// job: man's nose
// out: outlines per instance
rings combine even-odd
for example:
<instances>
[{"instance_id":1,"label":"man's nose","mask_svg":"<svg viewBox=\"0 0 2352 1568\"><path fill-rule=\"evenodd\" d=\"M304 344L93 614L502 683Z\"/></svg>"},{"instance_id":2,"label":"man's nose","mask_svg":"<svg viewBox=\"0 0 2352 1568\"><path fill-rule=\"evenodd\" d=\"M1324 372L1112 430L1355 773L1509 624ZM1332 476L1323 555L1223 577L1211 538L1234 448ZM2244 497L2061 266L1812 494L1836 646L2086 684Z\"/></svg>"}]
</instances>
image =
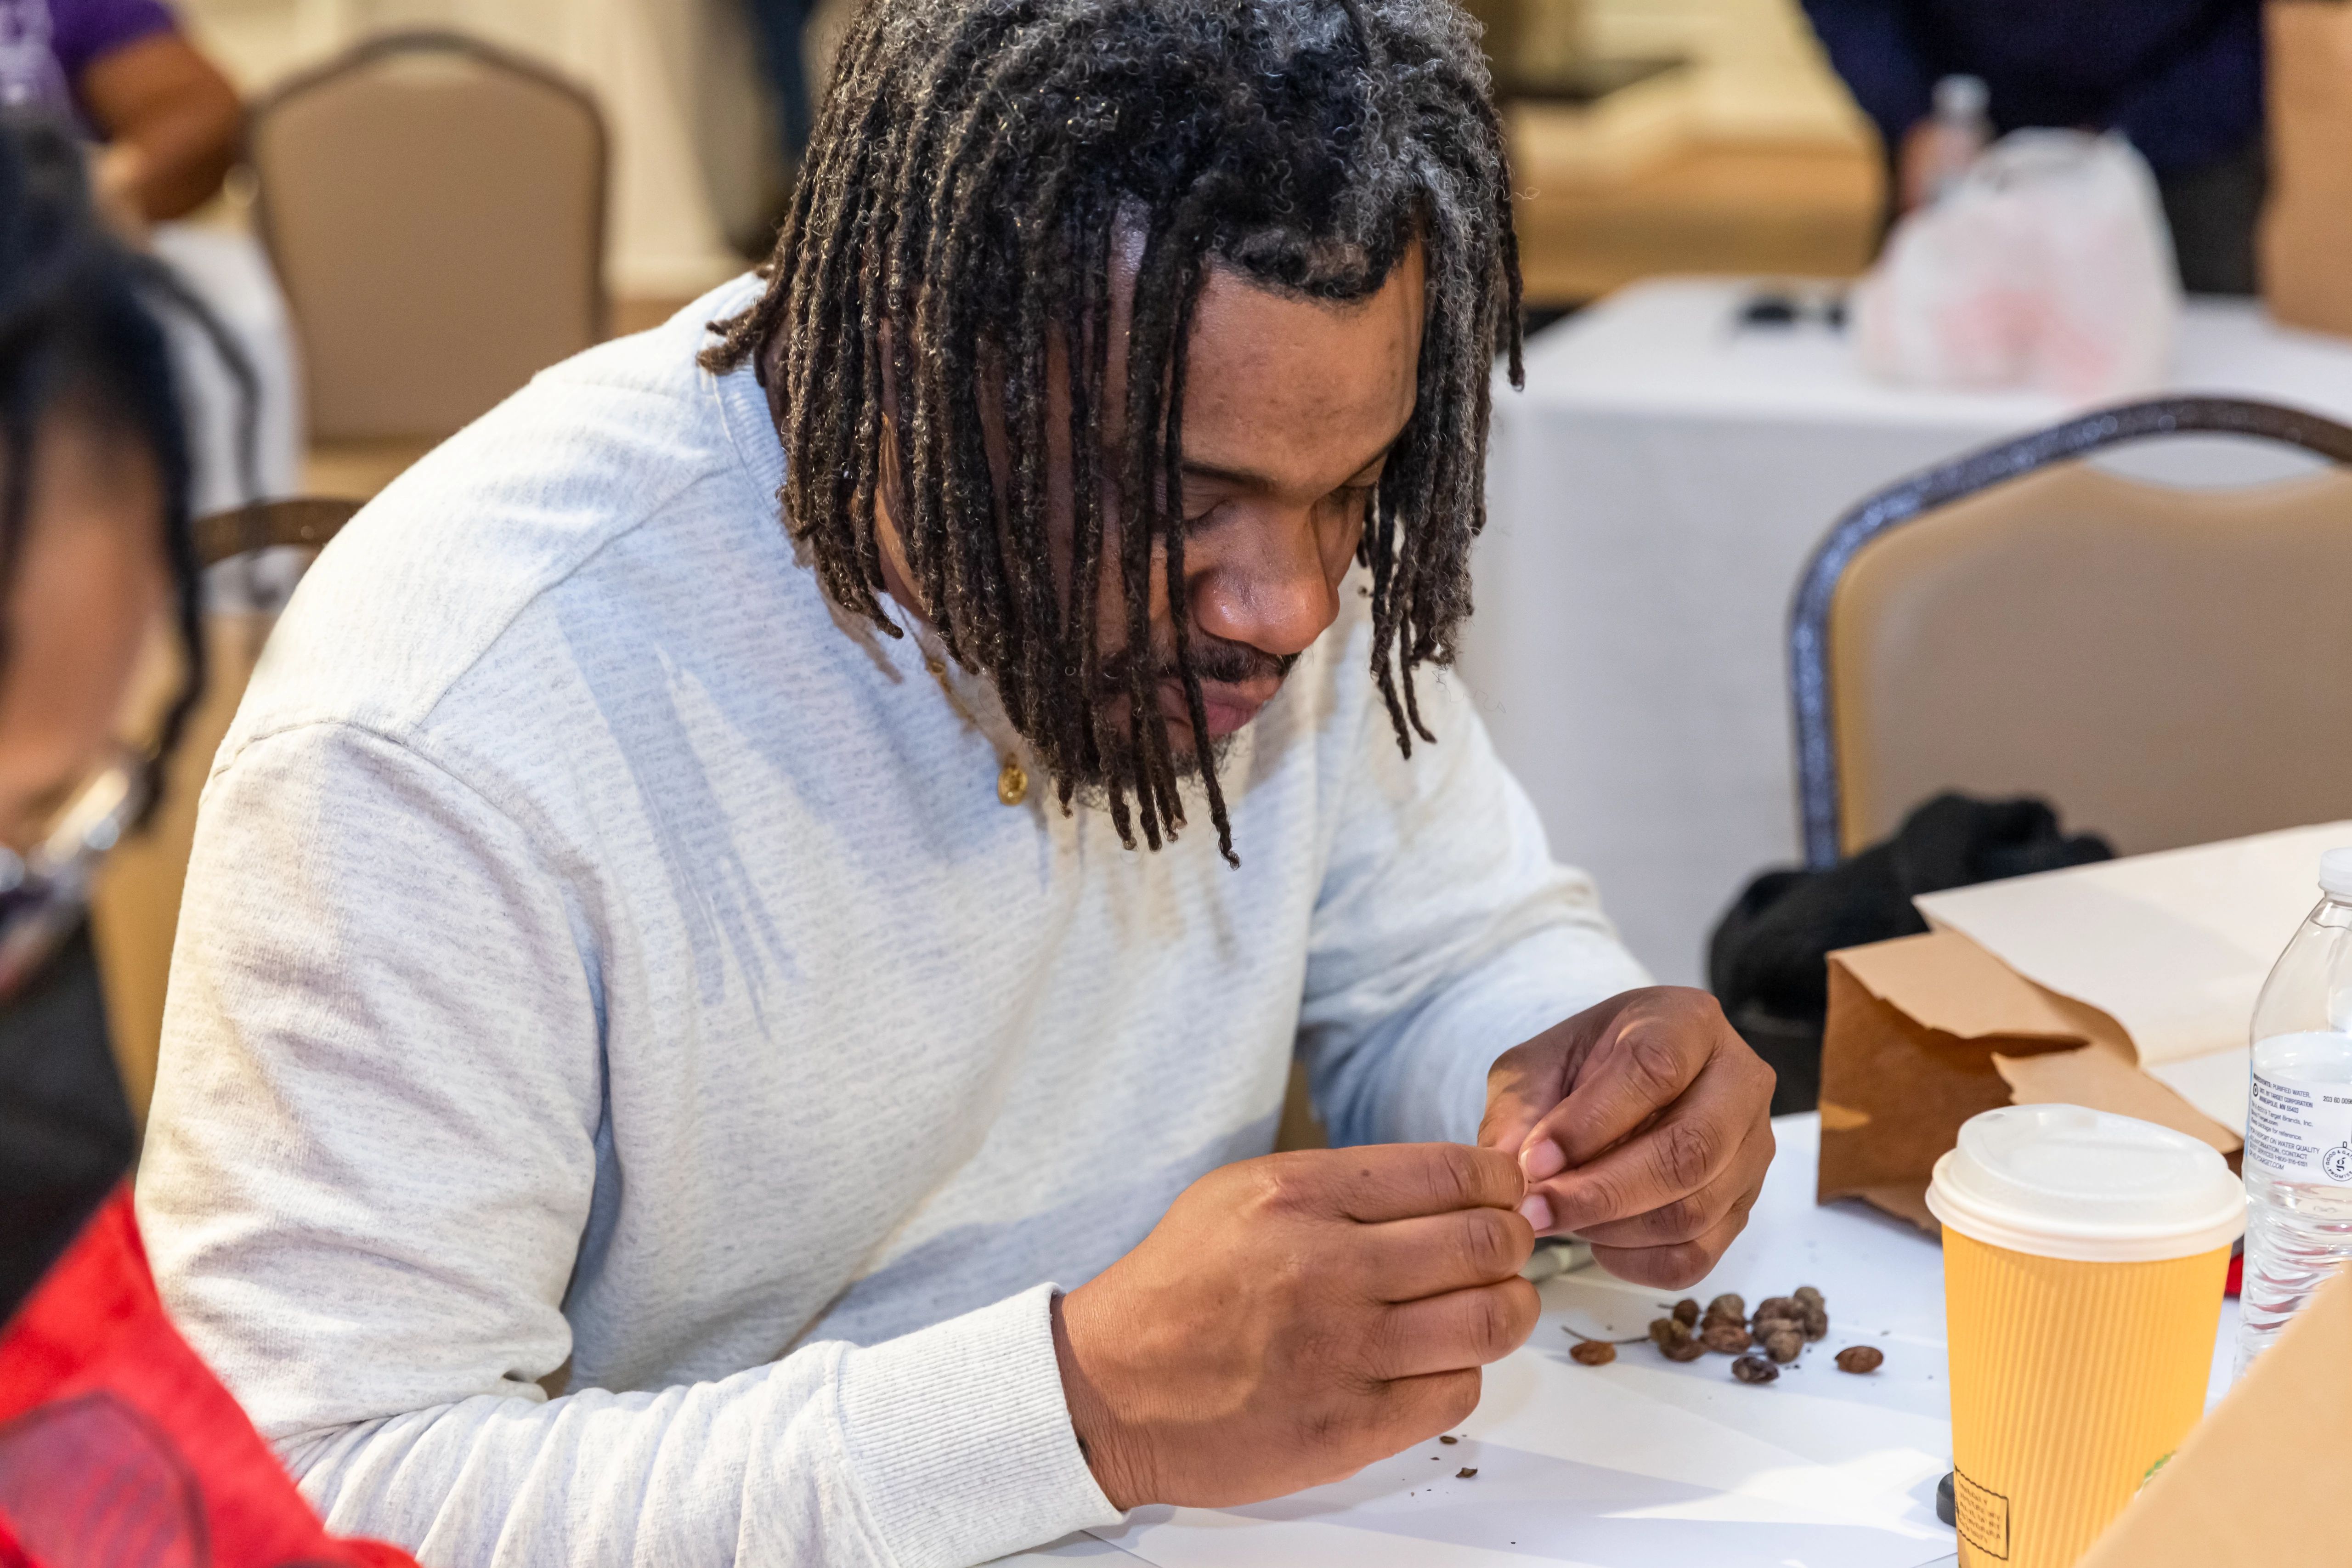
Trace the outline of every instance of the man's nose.
<instances>
[{"instance_id":1,"label":"man's nose","mask_svg":"<svg viewBox=\"0 0 2352 1568\"><path fill-rule=\"evenodd\" d=\"M1207 635L1283 658L1301 653L1336 620L1339 606L1337 586L1327 574L1311 518L1285 516L1233 520L1243 526L1220 529L1213 548L1188 553L1186 578L1195 622Z\"/></svg>"}]
</instances>

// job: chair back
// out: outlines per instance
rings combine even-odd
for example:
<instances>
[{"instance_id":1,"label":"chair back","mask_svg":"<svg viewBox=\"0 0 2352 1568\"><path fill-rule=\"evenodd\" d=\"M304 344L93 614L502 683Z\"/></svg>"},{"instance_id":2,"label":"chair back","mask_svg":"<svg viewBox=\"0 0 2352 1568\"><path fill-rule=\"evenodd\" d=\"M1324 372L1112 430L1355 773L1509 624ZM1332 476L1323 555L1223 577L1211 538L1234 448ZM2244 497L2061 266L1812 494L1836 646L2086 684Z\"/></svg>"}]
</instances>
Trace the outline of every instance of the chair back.
<instances>
[{"instance_id":1,"label":"chair back","mask_svg":"<svg viewBox=\"0 0 2352 1568\"><path fill-rule=\"evenodd\" d=\"M2046 796L2072 826L2101 833L2126 855L2352 816L2352 429L2296 411L2228 399L2168 399L2104 412L1968 457L1872 497L1837 525L1808 567L1792 616L1791 659L1807 861L1819 868L1892 833L1912 807L1942 790ZM2338 465L2306 476L2234 489L2189 489L2137 482L2087 465L2086 454L2125 442L2190 432L2252 437L2299 447Z\"/></svg>"},{"instance_id":2,"label":"chair back","mask_svg":"<svg viewBox=\"0 0 2352 1568\"><path fill-rule=\"evenodd\" d=\"M603 116L591 95L542 68L459 34L413 31L379 37L275 91L252 112L248 152L258 179L258 223L282 281L301 338L312 437L325 441L435 438L455 432L545 367L601 341L606 314L603 274L607 152Z\"/></svg>"},{"instance_id":3,"label":"chair back","mask_svg":"<svg viewBox=\"0 0 2352 1568\"><path fill-rule=\"evenodd\" d=\"M167 763L163 795L144 826L106 858L93 889L91 914L110 1026L125 1090L142 1125L153 1084L171 957L202 789L257 662L275 617L254 612L208 612L204 626L208 679L201 700L186 721L178 746ZM193 524L198 561L207 568L247 551L283 546L322 547L358 508L357 501L317 499L283 500L214 514ZM179 689L183 666L176 638L160 637L138 679L133 712L152 720Z\"/></svg>"}]
</instances>

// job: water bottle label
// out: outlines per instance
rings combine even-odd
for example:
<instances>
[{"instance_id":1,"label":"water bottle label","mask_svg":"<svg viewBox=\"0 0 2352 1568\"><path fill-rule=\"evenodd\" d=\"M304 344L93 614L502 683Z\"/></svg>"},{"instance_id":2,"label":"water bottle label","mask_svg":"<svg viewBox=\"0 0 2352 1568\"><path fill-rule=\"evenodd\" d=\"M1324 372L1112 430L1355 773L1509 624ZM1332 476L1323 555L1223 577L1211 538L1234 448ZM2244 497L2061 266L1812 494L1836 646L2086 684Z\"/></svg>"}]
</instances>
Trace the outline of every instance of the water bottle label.
<instances>
[{"instance_id":1,"label":"water bottle label","mask_svg":"<svg viewBox=\"0 0 2352 1568\"><path fill-rule=\"evenodd\" d=\"M2284 1179L2352 1187L2352 1084L2308 1083L2254 1071L2251 1079L2246 1136L2246 1160Z\"/></svg>"}]
</instances>

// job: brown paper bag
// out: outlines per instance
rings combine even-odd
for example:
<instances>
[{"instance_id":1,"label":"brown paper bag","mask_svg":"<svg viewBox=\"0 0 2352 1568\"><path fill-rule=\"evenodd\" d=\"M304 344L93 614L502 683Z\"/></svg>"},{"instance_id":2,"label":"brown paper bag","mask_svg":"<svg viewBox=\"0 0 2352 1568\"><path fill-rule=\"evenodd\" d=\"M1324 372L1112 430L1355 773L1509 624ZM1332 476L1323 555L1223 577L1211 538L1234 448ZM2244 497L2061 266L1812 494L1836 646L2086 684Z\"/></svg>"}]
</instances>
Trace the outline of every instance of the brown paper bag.
<instances>
[{"instance_id":1,"label":"brown paper bag","mask_svg":"<svg viewBox=\"0 0 2352 1568\"><path fill-rule=\"evenodd\" d=\"M1981 1111L2013 1103L2068 1102L2139 1118L2184 1131L2230 1155L2241 1146L2236 1136L2143 1071L2123 1029L2104 1013L2036 985L1964 935L1946 930L1831 953L1829 1008L1823 1045L1818 1199L1857 1197L1934 1233L1937 1228L1923 1200L1934 1163L1956 1143L1960 1123Z\"/></svg>"},{"instance_id":2,"label":"brown paper bag","mask_svg":"<svg viewBox=\"0 0 2352 1568\"><path fill-rule=\"evenodd\" d=\"M2352 1278L2333 1279L2154 1476L2083 1559L2078 1568L2283 1568L2286 1565L2340 1563L2349 1556L2341 1514L2346 1455L2352 1455Z\"/></svg>"},{"instance_id":3,"label":"brown paper bag","mask_svg":"<svg viewBox=\"0 0 2352 1568\"><path fill-rule=\"evenodd\" d=\"M2272 316L2284 324L2352 335L2352 5L2341 0L2270 0L2265 11L2270 188L2257 238L2263 293Z\"/></svg>"}]
</instances>

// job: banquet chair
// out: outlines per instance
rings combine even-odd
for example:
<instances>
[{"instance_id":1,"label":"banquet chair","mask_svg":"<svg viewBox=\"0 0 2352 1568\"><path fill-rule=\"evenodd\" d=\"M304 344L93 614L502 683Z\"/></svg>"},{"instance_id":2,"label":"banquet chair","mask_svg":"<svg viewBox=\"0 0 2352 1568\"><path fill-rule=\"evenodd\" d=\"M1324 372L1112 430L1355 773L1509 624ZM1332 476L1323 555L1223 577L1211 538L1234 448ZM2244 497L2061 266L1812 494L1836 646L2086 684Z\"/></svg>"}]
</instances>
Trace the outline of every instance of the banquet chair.
<instances>
[{"instance_id":1,"label":"banquet chair","mask_svg":"<svg viewBox=\"0 0 2352 1568\"><path fill-rule=\"evenodd\" d=\"M603 273L608 154L603 115L591 94L536 65L457 33L401 32L376 37L272 92L251 111L247 151L257 180L257 222L285 289L301 341L312 439L328 446L420 449L457 430L548 365L602 341L607 305Z\"/></svg>"},{"instance_id":2,"label":"banquet chair","mask_svg":"<svg viewBox=\"0 0 2352 1568\"><path fill-rule=\"evenodd\" d=\"M208 668L207 685L167 764L163 797L142 829L108 857L93 890L91 919L103 979L105 999L126 1094L142 1125L152 1088L172 949L202 789L258 659L275 616L254 610L208 610L203 627ZM196 520L193 526L198 563L208 569L265 549L313 551L324 545L360 506L353 500L299 498L237 509ZM158 637L138 679L128 726L133 734L150 733L179 684L182 668L176 638Z\"/></svg>"},{"instance_id":3,"label":"banquet chair","mask_svg":"<svg viewBox=\"0 0 2352 1568\"><path fill-rule=\"evenodd\" d=\"M2352 816L2352 429L2299 410L2218 397L2160 399L2098 412L1958 459L1874 495L1844 516L1818 548L1801 580L1790 624L1790 655L1806 860L1816 868L1891 835L1911 808L1941 791L2048 798L2073 829L2096 831L2127 855ZM2327 461L2316 472L2237 489L2181 489L2120 477L2084 459L2124 444L2190 435L2224 435L2298 448Z\"/></svg>"}]
</instances>

